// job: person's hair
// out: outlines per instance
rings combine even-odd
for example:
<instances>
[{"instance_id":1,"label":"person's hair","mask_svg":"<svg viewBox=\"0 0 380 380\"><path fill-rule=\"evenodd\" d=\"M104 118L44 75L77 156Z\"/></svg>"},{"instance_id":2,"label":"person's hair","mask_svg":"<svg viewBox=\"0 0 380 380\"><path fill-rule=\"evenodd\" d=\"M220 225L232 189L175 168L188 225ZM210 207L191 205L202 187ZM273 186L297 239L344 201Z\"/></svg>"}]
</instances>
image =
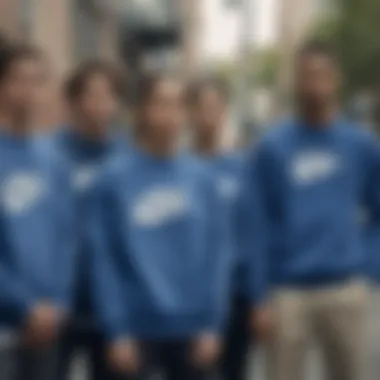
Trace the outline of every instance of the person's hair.
<instances>
[{"instance_id":1,"label":"person's hair","mask_svg":"<svg viewBox=\"0 0 380 380\"><path fill-rule=\"evenodd\" d=\"M332 45L327 42L318 40L313 40L305 43L299 47L296 53L296 59L301 59L305 57L312 56L322 56L330 60L334 63L338 63L338 59L336 51Z\"/></svg>"},{"instance_id":2,"label":"person's hair","mask_svg":"<svg viewBox=\"0 0 380 380\"><path fill-rule=\"evenodd\" d=\"M12 45L5 40L2 42L0 42L0 85L1 85L9 73L13 65L21 61L28 60L32 60L43 61L44 55L42 51L35 46L22 44Z\"/></svg>"},{"instance_id":3,"label":"person's hair","mask_svg":"<svg viewBox=\"0 0 380 380\"><path fill-rule=\"evenodd\" d=\"M88 84L93 78L95 76L100 75L105 77L108 81L114 93L118 96L122 96L124 92L124 87L125 83L123 74L117 66L110 62L99 60L90 60L80 64L68 78L65 84L64 91L66 98L69 102L73 102L85 92Z\"/></svg>"},{"instance_id":4,"label":"person's hair","mask_svg":"<svg viewBox=\"0 0 380 380\"><path fill-rule=\"evenodd\" d=\"M230 95L229 89L225 82L221 79L216 77L209 77L204 79L198 80L190 84L188 88L187 95L187 100L190 105L196 105L206 90L212 89L217 92L223 101L228 102Z\"/></svg>"},{"instance_id":5,"label":"person's hair","mask_svg":"<svg viewBox=\"0 0 380 380\"><path fill-rule=\"evenodd\" d=\"M169 75L165 73L153 72L146 72L141 74L136 83L134 94L134 105L138 108L146 106L151 100L153 95L159 84L168 80L177 80L176 77Z\"/></svg>"}]
</instances>

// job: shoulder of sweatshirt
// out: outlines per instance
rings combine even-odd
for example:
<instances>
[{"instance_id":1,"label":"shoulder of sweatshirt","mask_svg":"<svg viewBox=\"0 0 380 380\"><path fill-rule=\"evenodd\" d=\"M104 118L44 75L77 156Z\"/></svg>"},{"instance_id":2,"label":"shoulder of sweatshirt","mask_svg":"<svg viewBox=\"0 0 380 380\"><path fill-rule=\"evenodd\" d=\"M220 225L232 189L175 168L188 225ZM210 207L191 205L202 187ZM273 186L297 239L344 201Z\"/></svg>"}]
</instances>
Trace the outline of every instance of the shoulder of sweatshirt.
<instances>
[{"instance_id":1,"label":"shoulder of sweatshirt","mask_svg":"<svg viewBox=\"0 0 380 380\"><path fill-rule=\"evenodd\" d=\"M50 162L53 164L63 164L63 158L58 147L58 142L55 133L50 133L48 134L35 135L32 140L33 148L35 149L36 153L45 158L51 160Z\"/></svg>"},{"instance_id":2,"label":"shoulder of sweatshirt","mask_svg":"<svg viewBox=\"0 0 380 380\"><path fill-rule=\"evenodd\" d=\"M245 163L249 165L254 161L258 159L265 159L269 157L275 157L282 154L285 150L294 136L296 129L294 124L292 120L288 119L289 120L281 121L269 127L268 126L268 131L264 133L258 141L245 152L244 159Z\"/></svg>"},{"instance_id":3,"label":"shoulder of sweatshirt","mask_svg":"<svg viewBox=\"0 0 380 380\"><path fill-rule=\"evenodd\" d=\"M378 155L380 151L380 146L378 138L374 133L361 125L344 119L341 123L340 134L341 132L341 137L346 139L349 144L350 148L360 154L366 156L370 155L374 153Z\"/></svg>"},{"instance_id":4,"label":"shoulder of sweatshirt","mask_svg":"<svg viewBox=\"0 0 380 380\"><path fill-rule=\"evenodd\" d=\"M288 138L291 138L294 134L296 130L294 121L291 119L285 119L287 120L282 120L272 125L272 126L268 127L268 131L264 133L262 137L259 140L257 146L259 148L262 146L275 148L284 144Z\"/></svg>"},{"instance_id":5,"label":"shoulder of sweatshirt","mask_svg":"<svg viewBox=\"0 0 380 380\"><path fill-rule=\"evenodd\" d=\"M186 168L193 181L196 183L203 192L211 197L216 196L219 198L218 181L218 177L214 167L204 160L194 155L187 154L180 157L183 161L184 168Z\"/></svg>"},{"instance_id":6,"label":"shoulder of sweatshirt","mask_svg":"<svg viewBox=\"0 0 380 380\"><path fill-rule=\"evenodd\" d=\"M52 174L56 178L60 177L61 180L70 181L70 167L68 162L62 152L59 148L59 142L55 132L50 134L38 135L33 138L33 147L35 151L36 156L40 159L42 163Z\"/></svg>"},{"instance_id":7,"label":"shoulder of sweatshirt","mask_svg":"<svg viewBox=\"0 0 380 380\"><path fill-rule=\"evenodd\" d=\"M209 162L196 155L185 152L187 153L182 153L179 157L180 164L187 169L189 174L197 178L204 179L213 176L213 169Z\"/></svg>"},{"instance_id":8,"label":"shoulder of sweatshirt","mask_svg":"<svg viewBox=\"0 0 380 380\"><path fill-rule=\"evenodd\" d=\"M95 185L92 187L97 188L103 189L110 186L114 186L120 179L125 179L128 175L133 166L134 161L133 155L129 154L124 151L116 151L109 155L101 164L100 169L100 173L97 180Z\"/></svg>"},{"instance_id":9,"label":"shoulder of sweatshirt","mask_svg":"<svg viewBox=\"0 0 380 380\"><path fill-rule=\"evenodd\" d=\"M236 179L240 181L240 180L243 175L245 171L246 165L248 158L246 151L232 151L224 153L220 157L218 161L220 162L217 165L217 170L222 169L222 171L226 171Z\"/></svg>"},{"instance_id":10,"label":"shoulder of sweatshirt","mask_svg":"<svg viewBox=\"0 0 380 380\"><path fill-rule=\"evenodd\" d=\"M246 151L230 151L221 155L221 157L222 161L226 163L226 165L228 165L235 168L239 168L242 164L244 162L245 156Z\"/></svg>"}]
</instances>

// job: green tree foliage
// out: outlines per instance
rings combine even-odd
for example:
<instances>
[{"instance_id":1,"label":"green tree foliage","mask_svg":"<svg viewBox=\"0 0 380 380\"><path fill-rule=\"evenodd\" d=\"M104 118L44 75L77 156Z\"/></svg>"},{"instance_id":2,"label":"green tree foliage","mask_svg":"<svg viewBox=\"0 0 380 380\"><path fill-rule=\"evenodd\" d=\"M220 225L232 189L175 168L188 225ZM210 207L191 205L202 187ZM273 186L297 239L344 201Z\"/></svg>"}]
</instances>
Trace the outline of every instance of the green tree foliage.
<instances>
[{"instance_id":1,"label":"green tree foliage","mask_svg":"<svg viewBox=\"0 0 380 380\"><path fill-rule=\"evenodd\" d=\"M219 78L231 88L233 88L234 84L236 80L237 71L236 68L236 64L232 61L221 61L223 62L218 62L218 64L210 70L217 78Z\"/></svg>"},{"instance_id":2,"label":"green tree foliage","mask_svg":"<svg viewBox=\"0 0 380 380\"><path fill-rule=\"evenodd\" d=\"M280 61L279 54L277 50L273 48L265 48L255 54L252 58L252 68L253 66L252 80L251 84L256 85L262 87L269 88L273 87L276 83L278 74Z\"/></svg>"},{"instance_id":3,"label":"green tree foliage","mask_svg":"<svg viewBox=\"0 0 380 380\"><path fill-rule=\"evenodd\" d=\"M272 47L269 47L253 52L249 55L249 59L247 75L247 81L249 88L261 87L268 88L272 88L276 83L280 60L277 50ZM214 68L214 72L227 83L232 87L237 80L239 75L241 74L241 70L239 66L239 62L233 61L220 62L217 67Z\"/></svg>"},{"instance_id":4,"label":"green tree foliage","mask_svg":"<svg viewBox=\"0 0 380 380\"><path fill-rule=\"evenodd\" d=\"M375 88L380 86L380 0L330 0L334 3L334 11L327 14L317 25L311 32L311 37L331 41L335 47L341 62L345 78L346 87L346 91L350 92L370 87Z\"/></svg>"}]
</instances>

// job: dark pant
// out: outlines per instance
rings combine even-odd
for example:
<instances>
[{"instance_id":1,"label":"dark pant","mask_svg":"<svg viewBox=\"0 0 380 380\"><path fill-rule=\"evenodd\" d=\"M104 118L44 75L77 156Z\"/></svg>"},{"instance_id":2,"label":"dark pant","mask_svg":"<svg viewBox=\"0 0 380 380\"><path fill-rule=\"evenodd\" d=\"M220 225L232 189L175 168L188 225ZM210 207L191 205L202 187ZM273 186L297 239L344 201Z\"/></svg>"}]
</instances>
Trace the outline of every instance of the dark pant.
<instances>
[{"instance_id":1,"label":"dark pant","mask_svg":"<svg viewBox=\"0 0 380 380\"><path fill-rule=\"evenodd\" d=\"M154 374L162 374L165 380L214 380L215 372L213 369L208 369L204 370L198 369L191 363L191 349L189 341L170 342L146 343L141 346L144 365L142 371L136 375L124 376L115 375L114 380L148 380L154 378Z\"/></svg>"},{"instance_id":2,"label":"dark pant","mask_svg":"<svg viewBox=\"0 0 380 380\"><path fill-rule=\"evenodd\" d=\"M60 347L59 362L59 371L58 380L65 380L69 378L69 374L72 362L75 358L78 351L84 352L87 360L86 365L89 372L89 380L108 380L110 375L106 361L106 343L101 333L93 326L74 322L67 330L62 339Z\"/></svg>"},{"instance_id":3,"label":"dark pant","mask_svg":"<svg viewBox=\"0 0 380 380\"><path fill-rule=\"evenodd\" d=\"M250 304L246 298L238 296L233 299L231 307L231 312L225 338L225 350L221 364L221 373L224 380L242 380L246 378L247 362L252 337L249 324Z\"/></svg>"},{"instance_id":4,"label":"dark pant","mask_svg":"<svg viewBox=\"0 0 380 380\"><path fill-rule=\"evenodd\" d=\"M55 380L57 368L57 348L52 348L41 350L35 350L24 348L17 349L17 360L16 358L17 367L15 371L15 380Z\"/></svg>"},{"instance_id":5,"label":"dark pant","mask_svg":"<svg viewBox=\"0 0 380 380\"><path fill-rule=\"evenodd\" d=\"M17 364L14 357L14 352L11 350L5 347L1 347L0 352L0 380L14 380L15 378L15 371L17 367Z\"/></svg>"},{"instance_id":6,"label":"dark pant","mask_svg":"<svg viewBox=\"0 0 380 380\"><path fill-rule=\"evenodd\" d=\"M0 380L55 380L55 377L57 369L57 352L56 347L52 347L45 349L35 349L27 348L20 344L18 337L14 336L10 339L4 339L2 335L0 338Z\"/></svg>"}]
</instances>

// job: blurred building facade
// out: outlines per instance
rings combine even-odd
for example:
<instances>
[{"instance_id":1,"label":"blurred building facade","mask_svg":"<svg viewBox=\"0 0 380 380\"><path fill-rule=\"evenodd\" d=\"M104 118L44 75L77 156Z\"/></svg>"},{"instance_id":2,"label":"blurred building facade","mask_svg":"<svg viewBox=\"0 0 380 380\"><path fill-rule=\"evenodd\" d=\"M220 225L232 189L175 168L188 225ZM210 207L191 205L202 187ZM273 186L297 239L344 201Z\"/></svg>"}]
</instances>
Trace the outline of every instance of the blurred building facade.
<instances>
[{"instance_id":1,"label":"blurred building facade","mask_svg":"<svg viewBox=\"0 0 380 380\"><path fill-rule=\"evenodd\" d=\"M62 76L72 64L85 57L94 56L105 56L113 58L117 54L116 43L116 32L119 18L114 9L107 5L108 1L82 0L0 0L0 31L14 39L30 41L42 47L48 54L58 74Z\"/></svg>"},{"instance_id":2,"label":"blurred building facade","mask_svg":"<svg viewBox=\"0 0 380 380\"><path fill-rule=\"evenodd\" d=\"M15 39L27 40L39 45L47 52L57 71L61 75L76 62L88 58L98 56L117 59L120 51L128 63L142 66L145 61L157 62L162 65L178 66L184 75L189 76L197 67L201 17L200 10L200 0L130 0L126 1L110 0L0 0L0 31Z\"/></svg>"},{"instance_id":3,"label":"blurred building facade","mask_svg":"<svg viewBox=\"0 0 380 380\"><path fill-rule=\"evenodd\" d=\"M292 72L294 52L298 45L302 43L308 32L310 27L312 27L314 22L325 12L329 2L325 0L279 0L280 4L278 39L278 49L280 53L281 64L278 79L278 113L284 112L289 106L288 102L290 98L289 95L289 90L292 79Z\"/></svg>"},{"instance_id":4,"label":"blurred building facade","mask_svg":"<svg viewBox=\"0 0 380 380\"><path fill-rule=\"evenodd\" d=\"M47 54L56 74L56 83L60 85L68 70L84 59L99 57L115 60L122 60L131 71L130 78L136 78L139 71L148 66L177 70L182 76L190 77L197 69L197 64L201 15L199 5L201 0L29 0L0 0L0 32L14 40L28 41L41 47Z\"/></svg>"},{"instance_id":5,"label":"blurred building facade","mask_svg":"<svg viewBox=\"0 0 380 380\"><path fill-rule=\"evenodd\" d=\"M198 66L199 48L199 36L201 20L200 0L132 0L125 3L123 13L121 47L124 59L132 70L136 71L146 68L169 69L177 72L186 77L191 76Z\"/></svg>"},{"instance_id":6,"label":"blurred building facade","mask_svg":"<svg viewBox=\"0 0 380 380\"><path fill-rule=\"evenodd\" d=\"M65 114L65 110L60 91L62 82L68 71L78 62L86 58L104 57L108 59L118 59L118 31L121 18L113 1L107 0L0 0L0 32L12 40L30 42L44 50L52 67L53 79L51 83L52 87L47 93L46 105L37 118L36 125L40 128L48 128L61 122Z\"/></svg>"}]
</instances>

